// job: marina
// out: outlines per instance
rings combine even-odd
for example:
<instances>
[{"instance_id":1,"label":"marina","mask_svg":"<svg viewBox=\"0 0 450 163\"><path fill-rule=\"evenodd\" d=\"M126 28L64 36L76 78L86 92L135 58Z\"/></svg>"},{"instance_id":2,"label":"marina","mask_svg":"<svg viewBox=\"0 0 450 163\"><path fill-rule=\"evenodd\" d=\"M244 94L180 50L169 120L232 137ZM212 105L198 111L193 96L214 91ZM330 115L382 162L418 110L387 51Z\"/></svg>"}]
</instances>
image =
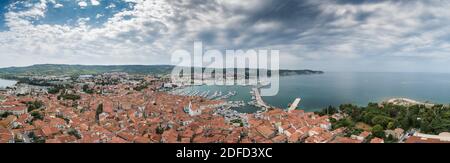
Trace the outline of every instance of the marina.
<instances>
[{"instance_id":1,"label":"marina","mask_svg":"<svg viewBox=\"0 0 450 163\"><path fill-rule=\"evenodd\" d=\"M246 86L235 86L231 87L223 86L211 86L207 87L203 86L187 86L189 87L176 88L168 92L173 95L189 96L193 96L202 97L211 100L224 100L225 102L222 108L226 108L227 110L234 111L241 113L255 113L267 111L268 109L274 107L267 104L263 99L260 93L258 88L254 87Z\"/></svg>"},{"instance_id":2,"label":"marina","mask_svg":"<svg viewBox=\"0 0 450 163\"><path fill-rule=\"evenodd\" d=\"M197 96L212 100L221 100L225 101L225 104L228 109L236 111L240 113L254 113L262 109L253 105L252 98L251 93L250 95L251 87L249 86L187 86L183 87L175 88L168 92L173 95L190 96Z\"/></svg>"},{"instance_id":3,"label":"marina","mask_svg":"<svg viewBox=\"0 0 450 163\"><path fill-rule=\"evenodd\" d=\"M201 97L212 100L222 100L227 99L236 95L238 93L235 91L227 91L229 92L216 91L213 93L209 90L204 91L192 90L179 89L175 89L169 92L169 93L173 95L190 96L196 96Z\"/></svg>"},{"instance_id":4,"label":"marina","mask_svg":"<svg viewBox=\"0 0 450 163\"><path fill-rule=\"evenodd\" d=\"M195 89L194 90L195 86L191 86L193 87L177 88L168 92L173 95L192 96L196 96L201 97L212 100L222 100L225 102L214 110L214 113L217 115L223 116L227 122L232 123L238 126L248 126L247 117L247 113L251 113L256 112L252 110L248 111L248 108L253 108L254 106L249 104L248 102L239 98L241 97L236 90L228 90L226 91L210 89L206 90L201 90ZM256 110L258 109L253 109Z\"/></svg>"}]
</instances>

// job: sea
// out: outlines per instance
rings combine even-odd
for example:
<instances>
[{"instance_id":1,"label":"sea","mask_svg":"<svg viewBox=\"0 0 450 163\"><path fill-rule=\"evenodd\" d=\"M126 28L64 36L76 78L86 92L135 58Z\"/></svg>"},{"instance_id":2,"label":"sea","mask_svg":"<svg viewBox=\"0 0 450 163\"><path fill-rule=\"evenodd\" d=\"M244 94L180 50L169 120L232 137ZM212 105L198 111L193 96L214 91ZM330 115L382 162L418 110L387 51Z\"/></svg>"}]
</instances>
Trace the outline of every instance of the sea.
<instances>
[{"instance_id":1,"label":"sea","mask_svg":"<svg viewBox=\"0 0 450 163\"><path fill-rule=\"evenodd\" d=\"M8 87L13 86L18 82L11 80L0 79L0 88L4 88Z\"/></svg>"},{"instance_id":2,"label":"sea","mask_svg":"<svg viewBox=\"0 0 450 163\"><path fill-rule=\"evenodd\" d=\"M307 111L317 111L330 106L338 106L342 104L352 104L364 106L371 102L381 102L393 98L408 98L423 102L427 102L443 104L450 104L450 74L446 73L389 73L346 72L327 72L323 74L287 76L280 77L279 91L276 96L262 97L267 104L281 108L285 108L297 98L302 98L298 108ZM221 91L224 93L236 91L236 95L228 98L228 100L235 101L243 101L247 102L252 99L250 93L251 87L247 86L191 86L182 89L186 91L198 91L202 92L210 90L210 92ZM248 106L237 108L237 111L248 113L255 112L257 108Z\"/></svg>"}]
</instances>

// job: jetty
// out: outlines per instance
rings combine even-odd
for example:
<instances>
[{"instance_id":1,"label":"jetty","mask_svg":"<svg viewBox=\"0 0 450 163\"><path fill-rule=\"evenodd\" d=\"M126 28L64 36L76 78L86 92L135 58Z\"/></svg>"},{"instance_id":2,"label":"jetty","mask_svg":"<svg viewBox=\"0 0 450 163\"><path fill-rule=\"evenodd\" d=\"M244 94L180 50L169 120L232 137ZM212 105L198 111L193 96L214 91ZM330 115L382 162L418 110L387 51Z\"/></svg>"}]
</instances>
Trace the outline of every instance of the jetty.
<instances>
[{"instance_id":1,"label":"jetty","mask_svg":"<svg viewBox=\"0 0 450 163\"><path fill-rule=\"evenodd\" d=\"M292 103L288 109L288 111L296 110L298 106L299 102L300 104L301 98L296 98L293 103Z\"/></svg>"},{"instance_id":2,"label":"jetty","mask_svg":"<svg viewBox=\"0 0 450 163\"><path fill-rule=\"evenodd\" d=\"M252 88L252 91L255 98L254 98L256 102L257 106L259 106L265 108L270 108L270 106L266 104L263 100L261 96L258 88Z\"/></svg>"}]
</instances>

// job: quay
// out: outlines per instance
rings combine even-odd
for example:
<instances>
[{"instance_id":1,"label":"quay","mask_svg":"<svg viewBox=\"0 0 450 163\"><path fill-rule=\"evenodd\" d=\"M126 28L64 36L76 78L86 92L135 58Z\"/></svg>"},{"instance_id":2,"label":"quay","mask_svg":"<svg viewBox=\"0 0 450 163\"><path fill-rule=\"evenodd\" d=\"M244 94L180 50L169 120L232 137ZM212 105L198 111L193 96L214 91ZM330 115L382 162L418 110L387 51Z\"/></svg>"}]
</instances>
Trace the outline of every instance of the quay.
<instances>
[{"instance_id":1,"label":"quay","mask_svg":"<svg viewBox=\"0 0 450 163\"><path fill-rule=\"evenodd\" d=\"M289 108L288 107L288 111L296 110L297 109L299 102L300 104L301 98L296 98Z\"/></svg>"},{"instance_id":2,"label":"quay","mask_svg":"<svg viewBox=\"0 0 450 163\"><path fill-rule=\"evenodd\" d=\"M256 102L257 105L262 107L266 109L268 108L272 108L264 102L261 96L258 88L252 88L253 94L255 98Z\"/></svg>"}]
</instances>

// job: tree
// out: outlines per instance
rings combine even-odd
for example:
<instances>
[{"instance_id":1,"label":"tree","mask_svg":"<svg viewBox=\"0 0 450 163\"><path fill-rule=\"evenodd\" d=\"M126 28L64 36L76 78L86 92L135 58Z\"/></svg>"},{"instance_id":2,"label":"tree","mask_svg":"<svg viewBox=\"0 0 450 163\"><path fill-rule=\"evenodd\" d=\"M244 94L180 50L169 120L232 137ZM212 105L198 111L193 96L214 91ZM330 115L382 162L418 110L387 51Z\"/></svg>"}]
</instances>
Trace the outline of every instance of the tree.
<instances>
[{"instance_id":1,"label":"tree","mask_svg":"<svg viewBox=\"0 0 450 163\"><path fill-rule=\"evenodd\" d=\"M63 94L59 96L58 97L58 101L59 99L70 100L75 101L80 99L82 98L78 95L70 94Z\"/></svg>"},{"instance_id":2,"label":"tree","mask_svg":"<svg viewBox=\"0 0 450 163\"><path fill-rule=\"evenodd\" d=\"M398 141L395 137L394 139L394 136L390 134L391 135L387 136L387 138L385 140L386 143L394 143Z\"/></svg>"},{"instance_id":3,"label":"tree","mask_svg":"<svg viewBox=\"0 0 450 163\"><path fill-rule=\"evenodd\" d=\"M383 127L380 125L375 125L372 129L372 134L376 137L380 138L384 138L385 137L385 133Z\"/></svg>"},{"instance_id":4,"label":"tree","mask_svg":"<svg viewBox=\"0 0 450 163\"><path fill-rule=\"evenodd\" d=\"M234 124L235 123L241 124L240 125L240 127L243 127L244 125L241 119L234 119L230 121L230 122Z\"/></svg>"},{"instance_id":5,"label":"tree","mask_svg":"<svg viewBox=\"0 0 450 163\"><path fill-rule=\"evenodd\" d=\"M28 136L31 140L33 143L45 143L45 138L41 137L37 137L33 131L29 133Z\"/></svg>"},{"instance_id":6,"label":"tree","mask_svg":"<svg viewBox=\"0 0 450 163\"><path fill-rule=\"evenodd\" d=\"M38 120L43 120L43 118L44 118L42 114L38 112L33 112L32 111L31 116L33 116L33 120L40 119Z\"/></svg>"},{"instance_id":7,"label":"tree","mask_svg":"<svg viewBox=\"0 0 450 163\"><path fill-rule=\"evenodd\" d=\"M31 102L27 102L26 104L28 107L28 112L32 112L34 110L39 109L44 106L44 103L41 101L36 101L38 100Z\"/></svg>"},{"instance_id":8,"label":"tree","mask_svg":"<svg viewBox=\"0 0 450 163\"><path fill-rule=\"evenodd\" d=\"M78 139L81 139L81 136L78 132L78 131L72 128L70 128L67 133L70 135L74 136Z\"/></svg>"},{"instance_id":9,"label":"tree","mask_svg":"<svg viewBox=\"0 0 450 163\"><path fill-rule=\"evenodd\" d=\"M149 85L146 83L142 85L140 85L134 88L134 90L139 91L141 91L148 88Z\"/></svg>"},{"instance_id":10,"label":"tree","mask_svg":"<svg viewBox=\"0 0 450 163\"><path fill-rule=\"evenodd\" d=\"M50 88L46 91L51 94L58 94L60 90L61 89L55 88Z\"/></svg>"},{"instance_id":11,"label":"tree","mask_svg":"<svg viewBox=\"0 0 450 163\"><path fill-rule=\"evenodd\" d=\"M86 83L85 86L84 84L82 88L83 92L90 94L93 94L95 92L91 89L90 89L88 85Z\"/></svg>"},{"instance_id":12,"label":"tree","mask_svg":"<svg viewBox=\"0 0 450 163\"><path fill-rule=\"evenodd\" d=\"M356 129L356 128L352 130L346 134L346 137L350 137L352 135L359 135L364 131L361 129Z\"/></svg>"},{"instance_id":13,"label":"tree","mask_svg":"<svg viewBox=\"0 0 450 163\"><path fill-rule=\"evenodd\" d=\"M353 128L355 124L353 121L347 118L346 119L342 119L335 123L332 128L335 129L343 127L349 128Z\"/></svg>"},{"instance_id":14,"label":"tree","mask_svg":"<svg viewBox=\"0 0 450 163\"><path fill-rule=\"evenodd\" d=\"M322 111L320 111L314 113L321 115L320 116L328 115L332 115L336 113L338 113L338 109L330 105L329 107L328 105L328 107L321 110Z\"/></svg>"},{"instance_id":15,"label":"tree","mask_svg":"<svg viewBox=\"0 0 450 163\"><path fill-rule=\"evenodd\" d=\"M57 94L61 92L61 90L65 89L65 88L70 86L61 85L58 85L48 88L47 92L51 94Z\"/></svg>"},{"instance_id":16,"label":"tree","mask_svg":"<svg viewBox=\"0 0 450 163\"><path fill-rule=\"evenodd\" d=\"M332 128L347 127L351 130L354 130L351 123L363 122L373 126L379 125L374 129L380 131L377 137L380 137L384 135L381 131L383 129L394 129L398 127L407 130L414 128L420 128L421 132L428 134L438 134L442 132L448 132L450 127L450 106L436 105L430 109L423 105L403 106L391 104L385 104L381 107L373 102L364 107L360 107L349 104L341 105L338 109L343 113L350 115L348 119L337 121L331 121L334 127Z\"/></svg>"},{"instance_id":17,"label":"tree","mask_svg":"<svg viewBox=\"0 0 450 163\"><path fill-rule=\"evenodd\" d=\"M98 105L98 106L96 110L96 120L98 124L99 122L99 116L103 111L103 104L102 104Z\"/></svg>"},{"instance_id":18,"label":"tree","mask_svg":"<svg viewBox=\"0 0 450 163\"><path fill-rule=\"evenodd\" d=\"M391 130L396 128L395 123L393 122L389 122L387 126L388 129L392 129Z\"/></svg>"},{"instance_id":19,"label":"tree","mask_svg":"<svg viewBox=\"0 0 450 163\"><path fill-rule=\"evenodd\" d=\"M392 118L384 116L376 116L371 120L371 124L373 125L377 125L378 124L382 126L383 127L387 127L389 123L390 123L394 121Z\"/></svg>"},{"instance_id":20,"label":"tree","mask_svg":"<svg viewBox=\"0 0 450 163\"><path fill-rule=\"evenodd\" d=\"M0 115L1 118L5 118L9 116L9 115L13 115L13 113L9 112L4 112L4 113Z\"/></svg>"},{"instance_id":21,"label":"tree","mask_svg":"<svg viewBox=\"0 0 450 163\"><path fill-rule=\"evenodd\" d=\"M161 125L158 125L157 129L156 127L156 133L161 135L162 134L163 134L165 130L166 129L161 126Z\"/></svg>"},{"instance_id":22,"label":"tree","mask_svg":"<svg viewBox=\"0 0 450 163\"><path fill-rule=\"evenodd\" d=\"M83 85L82 89L84 92L89 89L89 87L86 83L85 85Z\"/></svg>"}]
</instances>

